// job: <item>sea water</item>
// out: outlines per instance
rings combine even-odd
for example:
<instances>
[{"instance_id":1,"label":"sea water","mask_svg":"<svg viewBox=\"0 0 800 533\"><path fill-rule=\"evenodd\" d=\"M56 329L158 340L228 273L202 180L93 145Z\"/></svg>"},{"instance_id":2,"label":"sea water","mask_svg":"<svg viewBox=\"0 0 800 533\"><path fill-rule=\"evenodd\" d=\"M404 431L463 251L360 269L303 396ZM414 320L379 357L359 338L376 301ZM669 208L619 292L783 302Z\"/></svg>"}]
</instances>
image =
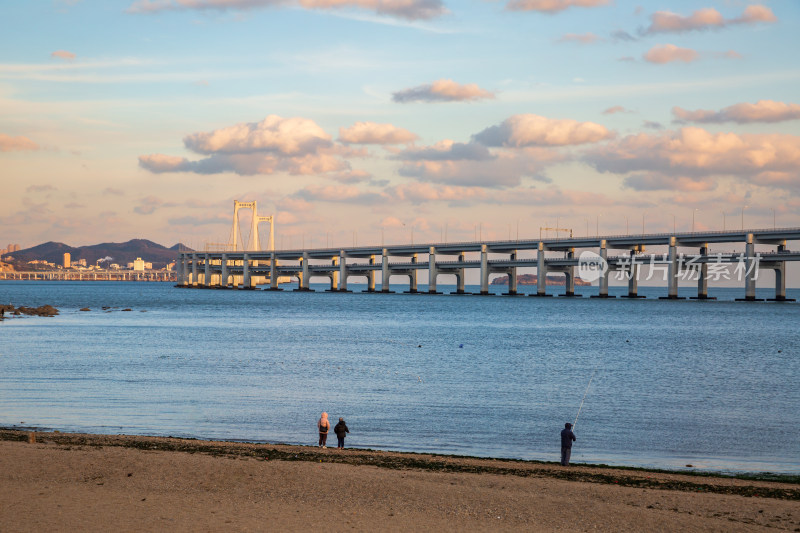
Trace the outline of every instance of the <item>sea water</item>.
<instances>
[{"instance_id":1,"label":"sea water","mask_svg":"<svg viewBox=\"0 0 800 533\"><path fill-rule=\"evenodd\" d=\"M743 289L712 289L716 301L662 301L665 288L639 288L646 300L499 296L507 287L493 286L494 296L401 294L407 286L393 287L397 294L358 293L328 293L319 285L314 293L178 289L167 283L103 282L0 282L0 303L31 306L50 304L61 310L57 318L17 317L0 322L0 426L283 443L316 444L316 421L324 410L334 423L343 416L351 430L347 446L424 452L557 461L564 422L574 422L584 394L585 400L577 422L573 461L668 468L693 467L704 470L800 473L800 303L734 302ZM597 293L597 287L578 287L586 295Z\"/></svg>"}]
</instances>

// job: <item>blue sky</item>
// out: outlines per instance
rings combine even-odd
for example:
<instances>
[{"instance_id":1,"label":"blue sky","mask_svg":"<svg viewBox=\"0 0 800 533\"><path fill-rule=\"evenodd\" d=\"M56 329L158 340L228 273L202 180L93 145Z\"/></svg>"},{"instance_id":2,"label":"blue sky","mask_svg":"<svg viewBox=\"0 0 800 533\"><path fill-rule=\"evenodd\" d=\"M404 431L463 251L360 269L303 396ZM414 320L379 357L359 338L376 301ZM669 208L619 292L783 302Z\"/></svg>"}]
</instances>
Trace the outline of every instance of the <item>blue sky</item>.
<instances>
[{"instance_id":1,"label":"blue sky","mask_svg":"<svg viewBox=\"0 0 800 533\"><path fill-rule=\"evenodd\" d=\"M333 242L409 241L412 227L417 239L471 240L479 226L483 238L539 235L539 226L560 224L582 234L598 225L602 233L625 233L627 227L649 231L690 230L693 214L698 230L738 226L744 208L746 226L800 226L800 67L795 57L800 6L797 2L682 1L640 2L589 0L466 1L412 0L153 0L4 2L4 30L0 38L0 159L2 239L30 246L50 239L76 245L141 237L169 245L181 240L197 247L229 239L233 199L259 201L259 214L275 214L278 246Z\"/></svg>"}]
</instances>

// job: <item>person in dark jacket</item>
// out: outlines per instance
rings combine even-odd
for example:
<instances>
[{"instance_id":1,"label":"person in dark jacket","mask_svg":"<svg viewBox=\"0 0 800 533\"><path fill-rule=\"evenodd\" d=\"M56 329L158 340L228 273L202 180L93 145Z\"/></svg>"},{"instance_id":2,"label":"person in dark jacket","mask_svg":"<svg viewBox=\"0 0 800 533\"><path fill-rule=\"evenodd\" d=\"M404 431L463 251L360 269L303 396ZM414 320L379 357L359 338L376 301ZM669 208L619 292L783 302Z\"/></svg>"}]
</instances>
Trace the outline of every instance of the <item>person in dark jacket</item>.
<instances>
[{"instance_id":1,"label":"person in dark jacket","mask_svg":"<svg viewBox=\"0 0 800 533\"><path fill-rule=\"evenodd\" d=\"M340 417L338 422L334 429L334 433L336 434L338 442L338 448L343 449L346 434L350 432L343 418Z\"/></svg>"},{"instance_id":2,"label":"person in dark jacket","mask_svg":"<svg viewBox=\"0 0 800 533\"><path fill-rule=\"evenodd\" d=\"M561 466L569 466L572 445L573 441L576 441L576 437L572 430L572 424L566 422L565 427L561 432Z\"/></svg>"}]
</instances>

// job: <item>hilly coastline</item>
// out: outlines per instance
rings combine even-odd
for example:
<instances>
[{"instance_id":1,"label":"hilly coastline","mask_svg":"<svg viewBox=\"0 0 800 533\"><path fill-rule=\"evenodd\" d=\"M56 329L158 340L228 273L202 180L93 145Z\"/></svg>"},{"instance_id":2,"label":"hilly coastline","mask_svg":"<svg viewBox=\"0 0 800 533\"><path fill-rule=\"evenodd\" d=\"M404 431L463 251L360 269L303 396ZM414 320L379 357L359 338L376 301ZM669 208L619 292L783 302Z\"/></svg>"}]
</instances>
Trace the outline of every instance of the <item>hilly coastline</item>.
<instances>
[{"instance_id":1,"label":"hilly coastline","mask_svg":"<svg viewBox=\"0 0 800 533\"><path fill-rule=\"evenodd\" d=\"M102 262L115 263L122 265L132 262L138 257L153 263L153 267L157 269L164 268L166 264L175 261L179 250L190 250L180 242L169 248L145 239L134 239L123 243L103 243L89 246L73 247L63 243L50 241L33 247L16 251L2 256L3 261L12 262L7 259L13 256L13 263L20 265L36 260L45 261L57 264L62 264L64 253L69 253L73 262L84 258L87 264L91 265L103 260Z\"/></svg>"}]
</instances>

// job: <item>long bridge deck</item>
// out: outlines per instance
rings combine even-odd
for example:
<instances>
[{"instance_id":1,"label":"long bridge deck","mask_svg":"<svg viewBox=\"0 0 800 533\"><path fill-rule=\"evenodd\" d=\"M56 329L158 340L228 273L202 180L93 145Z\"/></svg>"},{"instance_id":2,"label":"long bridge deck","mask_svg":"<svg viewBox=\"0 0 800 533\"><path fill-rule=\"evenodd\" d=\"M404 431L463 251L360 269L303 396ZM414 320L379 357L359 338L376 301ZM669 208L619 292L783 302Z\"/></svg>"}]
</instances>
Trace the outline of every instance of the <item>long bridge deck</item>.
<instances>
[{"instance_id":1,"label":"long bridge deck","mask_svg":"<svg viewBox=\"0 0 800 533\"><path fill-rule=\"evenodd\" d=\"M800 241L800 228L775 228L770 229L712 232L599 236L582 238L417 244L269 251L183 251L179 253L178 287L236 287L249 288L268 283L271 290L279 290L278 282L282 278L296 278L299 290L309 290L309 279L320 276L329 278L332 291L347 291L348 277L367 277L369 291L376 291L376 273L381 272L381 292L389 292L389 279L393 276L408 276L410 292L417 292L417 272L428 272L428 292L435 294L438 275L456 275L458 293L464 293L466 269L475 269L480 271L480 294L488 294L489 274L505 273L509 278L509 294L517 294L517 268L536 268L538 282L536 295L547 296L545 279L549 271L566 275L566 295L574 295L576 272L585 279L587 275L599 281L598 297L608 297L608 279L612 272L622 272L628 280L628 297L638 297L638 277L641 268L663 269L670 299L677 298L678 281L693 273L698 283L698 299L708 298L708 278L719 279L721 267L736 264L745 287L745 300L755 300L755 284L760 268L775 271L776 300L785 301L786 262L800 261L800 253L787 249L787 241ZM743 243L744 251L740 253L721 252L711 253L710 244ZM647 248L664 246L668 250L661 254L646 253ZM766 245L774 249L756 253L755 245ZM626 250L626 254L608 256L608 250ZM535 257L521 257L520 252L535 251ZM442 260L441 256L459 256L456 260ZM692 249L691 253L679 252L679 248ZM467 259L466 254L477 254L478 258Z\"/></svg>"}]
</instances>

